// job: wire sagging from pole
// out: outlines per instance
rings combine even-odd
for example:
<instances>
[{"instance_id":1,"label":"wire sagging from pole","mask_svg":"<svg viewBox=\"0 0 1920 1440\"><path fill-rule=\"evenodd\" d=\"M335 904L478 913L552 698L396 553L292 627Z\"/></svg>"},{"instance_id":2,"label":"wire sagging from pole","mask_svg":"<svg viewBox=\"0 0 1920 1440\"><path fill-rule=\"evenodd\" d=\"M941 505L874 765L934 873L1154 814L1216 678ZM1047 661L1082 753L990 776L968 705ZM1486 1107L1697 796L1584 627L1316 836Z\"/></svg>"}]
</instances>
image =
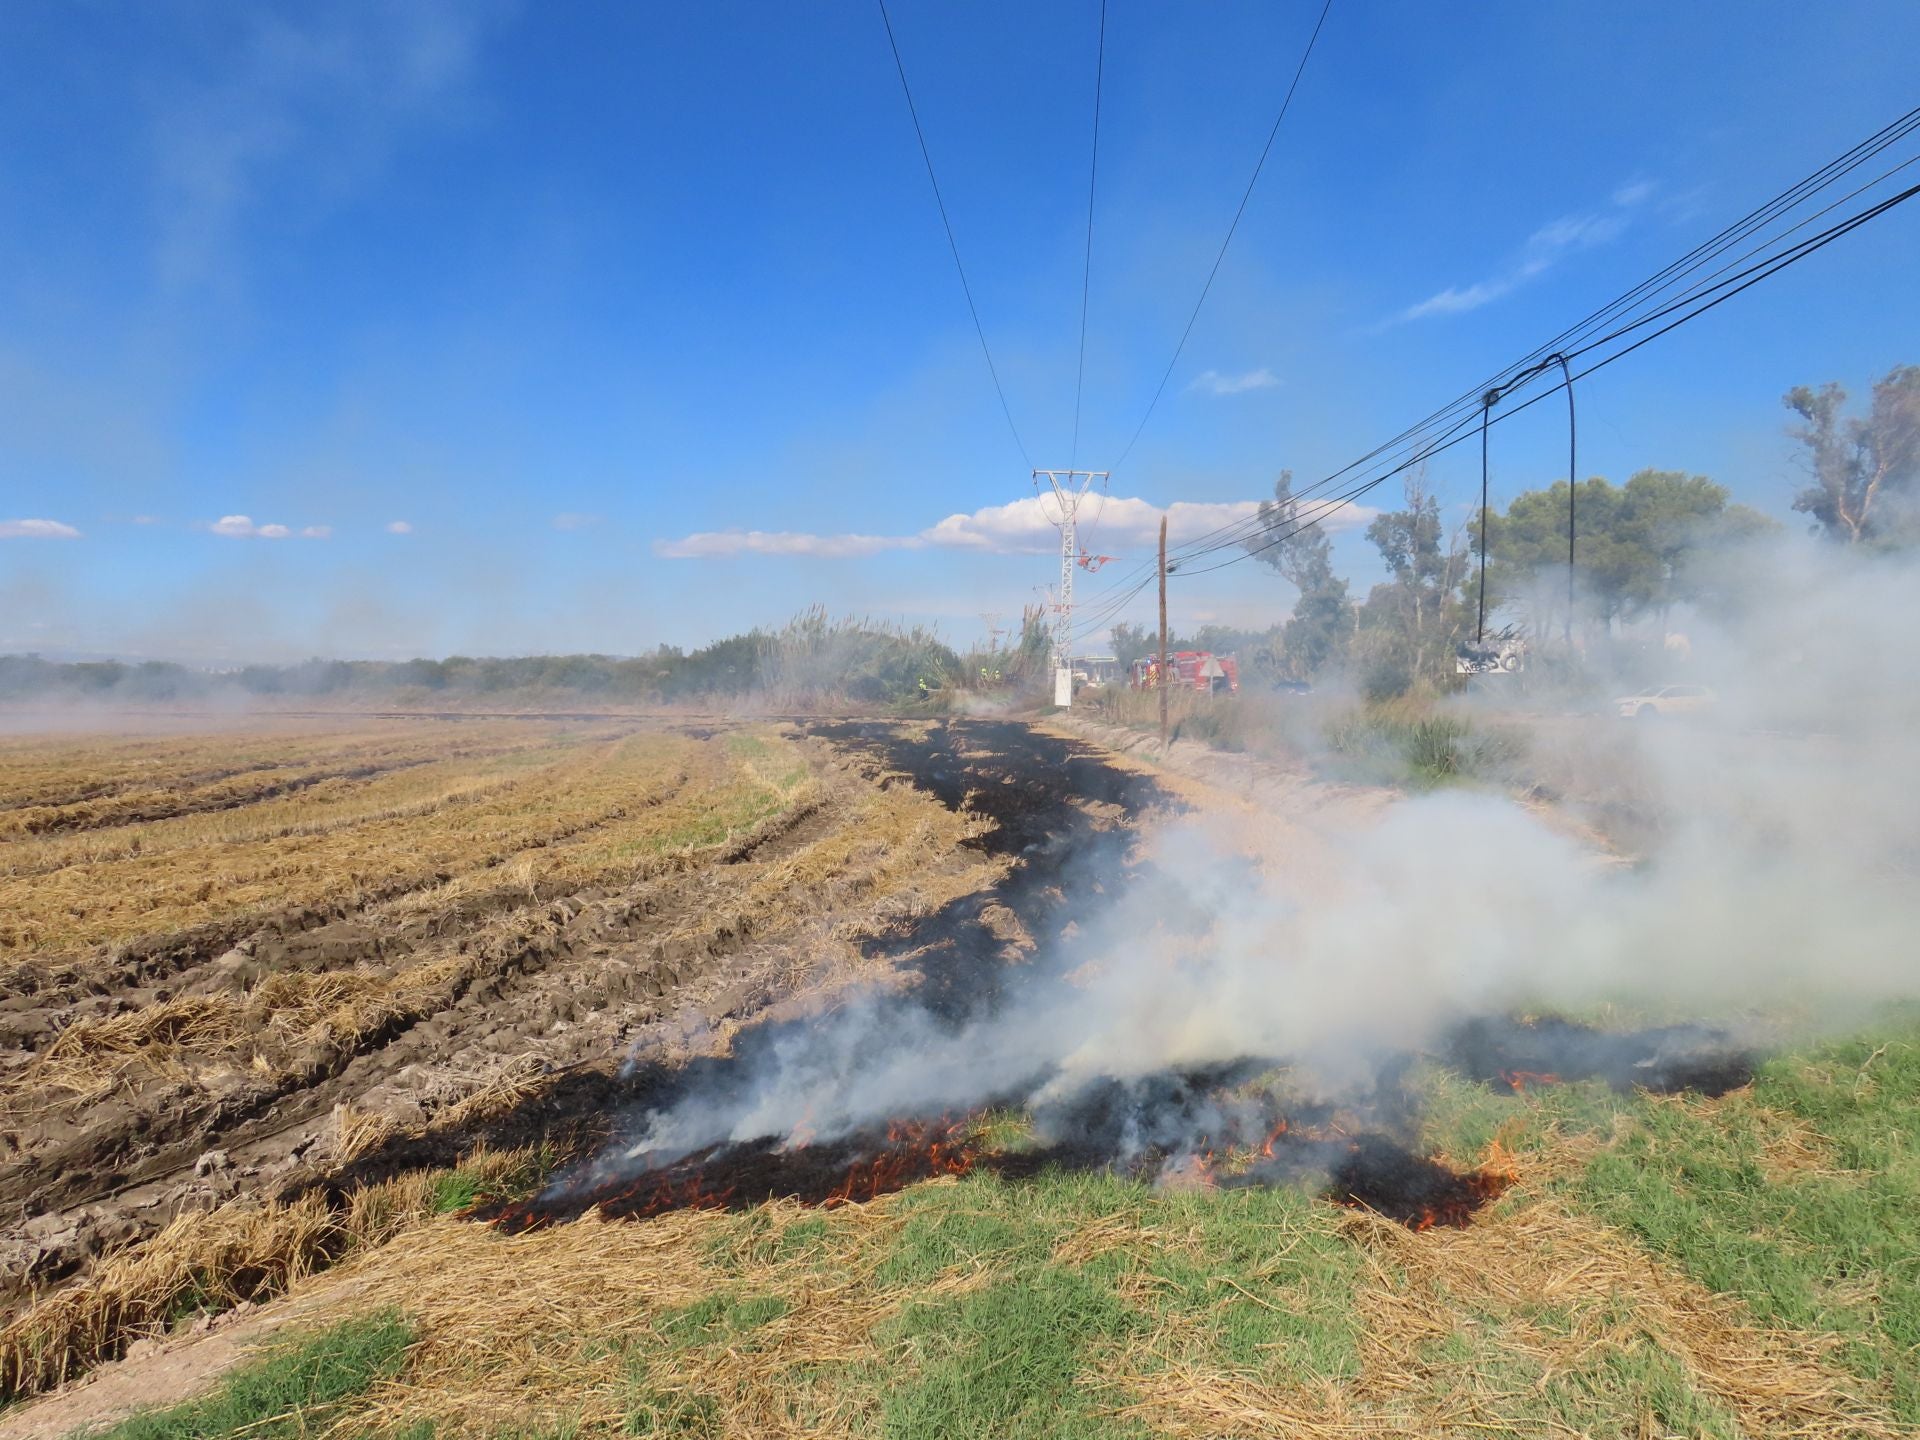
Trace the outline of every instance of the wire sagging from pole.
<instances>
[{"instance_id":1,"label":"wire sagging from pole","mask_svg":"<svg viewBox=\"0 0 1920 1440\"><path fill-rule=\"evenodd\" d=\"M1025 463L1031 469L1031 461L1014 419L994 363L961 258L953 228L947 212L890 19L885 0L877 0L878 5L919 146L976 334L1007 424Z\"/></svg>"},{"instance_id":2,"label":"wire sagging from pole","mask_svg":"<svg viewBox=\"0 0 1920 1440\"><path fill-rule=\"evenodd\" d=\"M1121 455L1111 468L1117 470L1131 453L1160 399L1189 338L1251 198L1255 187L1271 151L1331 8L1332 0L1326 0L1235 213L1171 358L1146 409Z\"/></svg>"},{"instance_id":3,"label":"wire sagging from pole","mask_svg":"<svg viewBox=\"0 0 1920 1440\"><path fill-rule=\"evenodd\" d=\"M1070 467L1077 464L1077 449L1080 430L1090 286L1090 278L1104 66L1104 35L1106 15L1106 0L1101 0L1096 62L1096 73L1083 278L1072 444L1070 448Z\"/></svg>"},{"instance_id":4,"label":"wire sagging from pole","mask_svg":"<svg viewBox=\"0 0 1920 1440\"><path fill-rule=\"evenodd\" d=\"M1482 476L1479 536L1480 559L1478 592L1478 615L1476 631L1476 645L1483 641L1486 610L1487 582L1487 551L1489 514L1488 422L1492 406L1497 402L1499 392L1489 391L1483 396L1481 419L1481 444Z\"/></svg>"},{"instance_id":5,"label":"wire sagging from pole","mask_svg":"<svg viewBox=\"0 0 1920 1440\"><path fill-rule=\"evenodd\" d=\"M1568 360L1564 353L1557 352L1548 360L1558 363L1562 370L1568 405L1569 443L1569 507L1567 585L1567 611L1565 625L1565 636L1570 661L1573 653L1573 626L1574 622L1578 476L1577 471L1577 432L1573 380Z\"/></svg>"}]
</instances>

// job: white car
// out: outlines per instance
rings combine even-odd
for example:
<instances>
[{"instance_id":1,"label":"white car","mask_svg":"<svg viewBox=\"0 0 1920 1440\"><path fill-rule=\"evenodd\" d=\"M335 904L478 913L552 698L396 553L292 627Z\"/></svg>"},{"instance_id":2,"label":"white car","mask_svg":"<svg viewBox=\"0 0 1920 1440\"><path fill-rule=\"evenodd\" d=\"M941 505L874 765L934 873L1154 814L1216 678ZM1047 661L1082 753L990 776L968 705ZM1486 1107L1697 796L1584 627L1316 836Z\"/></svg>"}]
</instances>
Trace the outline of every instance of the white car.
<instances>
[{"instance_id":1,"label":"white car","mask_svg":"<svg viewBox=\"0 0 1920 1440\"><path fill-rule=\"evenodd\" d=\"M1613 701L1621 718L1648 718L1696 715L1711 709L1716 699L1714 692L1707 687L1695 684L1675 684L1649 687L1635 694L1619 698Z\"/></svg>"}]
</instances>

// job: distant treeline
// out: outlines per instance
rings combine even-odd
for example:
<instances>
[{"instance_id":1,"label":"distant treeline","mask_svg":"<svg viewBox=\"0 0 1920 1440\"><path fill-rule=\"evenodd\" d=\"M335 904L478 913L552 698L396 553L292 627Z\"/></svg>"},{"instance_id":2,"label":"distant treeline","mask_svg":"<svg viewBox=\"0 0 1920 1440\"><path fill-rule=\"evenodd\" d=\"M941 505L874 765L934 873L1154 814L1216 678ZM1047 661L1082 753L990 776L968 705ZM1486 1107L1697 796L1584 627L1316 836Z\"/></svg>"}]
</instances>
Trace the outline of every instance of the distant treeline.
<instances>
[{"instance_id":1,"label":"distant treeline","mask_svg":"<svg viewBox=\"0 0 1920 1440\"><path fill-rule=\"evenodd\" d=\"M258 697L314 698L421 691L455 694L496 694L524 690L561 690L639 698L658 688L663 666L652 656L563 655L495 658L451 657L445 660L355 661L313 659L289 665L251 665L221 672L161 661L126 663L115 661L60 663L33 656L0 656L0 696L11 698L70 696L77 698L162 701L216 697L229 692ZM724 662L678 674L668 669L669 683L689 694L729 691L750 685L753 667L748 663L745 684L729 684Z\"/></svg>"},{"instance_id":2,"label":"distant treeline","mask_svg":"<svg viewBox=\"0 0 1920 1440\"><path fill-rule=\"evenodd\" d=\"M0 656L0 699L154 703L231 698L284 699L446 699L517 694L559 694L632 703L669 703L759 696L784 704L844 701L884 704L915 698L923 689L951 687L973 672L979 657L963 658L928 631L866 620L834 620L815 607L777 631L757 629L688 652L668 645L635 657L583 654L378 661L313 659L297 663L212 670L170 662L57 662L30 655Z\"/></svg>"}]
</instances>

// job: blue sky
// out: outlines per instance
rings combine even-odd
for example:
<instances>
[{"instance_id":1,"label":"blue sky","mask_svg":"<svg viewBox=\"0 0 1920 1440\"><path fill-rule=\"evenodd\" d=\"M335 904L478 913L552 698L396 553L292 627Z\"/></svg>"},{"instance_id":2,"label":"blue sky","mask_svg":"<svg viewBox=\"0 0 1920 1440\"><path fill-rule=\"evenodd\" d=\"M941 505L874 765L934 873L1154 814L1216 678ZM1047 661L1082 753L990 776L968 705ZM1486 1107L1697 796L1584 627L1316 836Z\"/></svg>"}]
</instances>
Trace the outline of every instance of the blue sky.
<instances>
[{"instance_id":1,"label":"blue sky","mask_svg":"<svg viewBox=\"0 0 1920 1440\"><path fill-rule=\"evenodd\" d=\"M742 4L105 5L23 0L0 10L0 648L230 659L649 648L778 621L807 604L932 623L964 642L1054 578L1047 529L987 378L926 182L876 8L863 0ZM1095 551L1140 555L1157 506L1193 530L1266 493L1283 465L1306 481L1341 465L1668 261L1912 105L1920 7L1900 2L1432 6L1339 0L1189 345L1091 540ZM1112 465L1159 380L1317 13L1317 4L1111 2L1080 465ZM989 341L1034 465L1066 465L1072 419L1097 0L1028 4L892 0L895 26ZM1791 385L1839 379L1858 392L1892 364L1920 360L1920 207L1895 213L1581 386L1582 470L1619 479L1647 465L1707 473L1783 519L1797 478L1778 397ZM1175 624L1278 619L1292 595L1270 572L1245 564L1174 589ZM1496 493L1548 483L1565 467L1560 412L1546 404L1496 433ZM1430 477L1456 516L1478 486L1477 455L1464 446ZM1349 527L1337 552L1364 589L1368 547Z\"/></svg>"}]
</instances>

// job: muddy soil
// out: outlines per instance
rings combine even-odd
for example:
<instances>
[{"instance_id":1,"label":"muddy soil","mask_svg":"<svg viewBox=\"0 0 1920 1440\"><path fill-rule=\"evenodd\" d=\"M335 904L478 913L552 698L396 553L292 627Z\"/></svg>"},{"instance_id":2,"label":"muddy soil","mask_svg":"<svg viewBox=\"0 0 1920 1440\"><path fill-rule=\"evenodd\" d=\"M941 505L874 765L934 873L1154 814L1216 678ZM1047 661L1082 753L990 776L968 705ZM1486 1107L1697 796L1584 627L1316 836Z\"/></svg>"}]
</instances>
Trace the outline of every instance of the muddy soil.
<instances>
[{"instance_id":1,"label":"muddy soil","mask_svg":"<svg viewBox=\"0 0 1920 1440\"><path fill-rule=\"evenodd\" d=\"M605 1137L636 1105L654 1103L710 1066L775 1043L785 1028L807 1024L809 992L840 982L826 936L857 953L865 978L892 970L937 1010L958 1017L998 1003L1036 943L1071 931L1109 886L1126 883L1136 823L1170 799L1151 778L1117 765L1094 745L1012 721L959 719L944 723L808 722L796 727L822 797L747 834L706 865L630 886L534 896L506 889L467 898L456 908L395 924L375 905L288 914L246 934L187 937L148 962L102 967L93 986L70 983L7 998L0 1023L0 1066L24 1064L74 1018L123 1013L171 997L239 993L265 975L288 970L418 966L451 956L479 959L431 1003L340 1050L316 1049L268 1072L131 1079L113 1094L45 1116L0 1118L0 1304L7 1312L84 1274L101 1254L143 1241L176 1216L246 1194L286 1199L452 1162L478 1144L577 1147ZM786 860L847 823L862 788L903 784L989 822L975 838L918 866L911 891L953 896L929 907L903 895L783 890L774 926L765 883ZM518 1102L463 1122L459 1103L510 1078ZM373 1117L389 1138L349 1157L348 1126Z\"/></svg>"}]
</instances>

